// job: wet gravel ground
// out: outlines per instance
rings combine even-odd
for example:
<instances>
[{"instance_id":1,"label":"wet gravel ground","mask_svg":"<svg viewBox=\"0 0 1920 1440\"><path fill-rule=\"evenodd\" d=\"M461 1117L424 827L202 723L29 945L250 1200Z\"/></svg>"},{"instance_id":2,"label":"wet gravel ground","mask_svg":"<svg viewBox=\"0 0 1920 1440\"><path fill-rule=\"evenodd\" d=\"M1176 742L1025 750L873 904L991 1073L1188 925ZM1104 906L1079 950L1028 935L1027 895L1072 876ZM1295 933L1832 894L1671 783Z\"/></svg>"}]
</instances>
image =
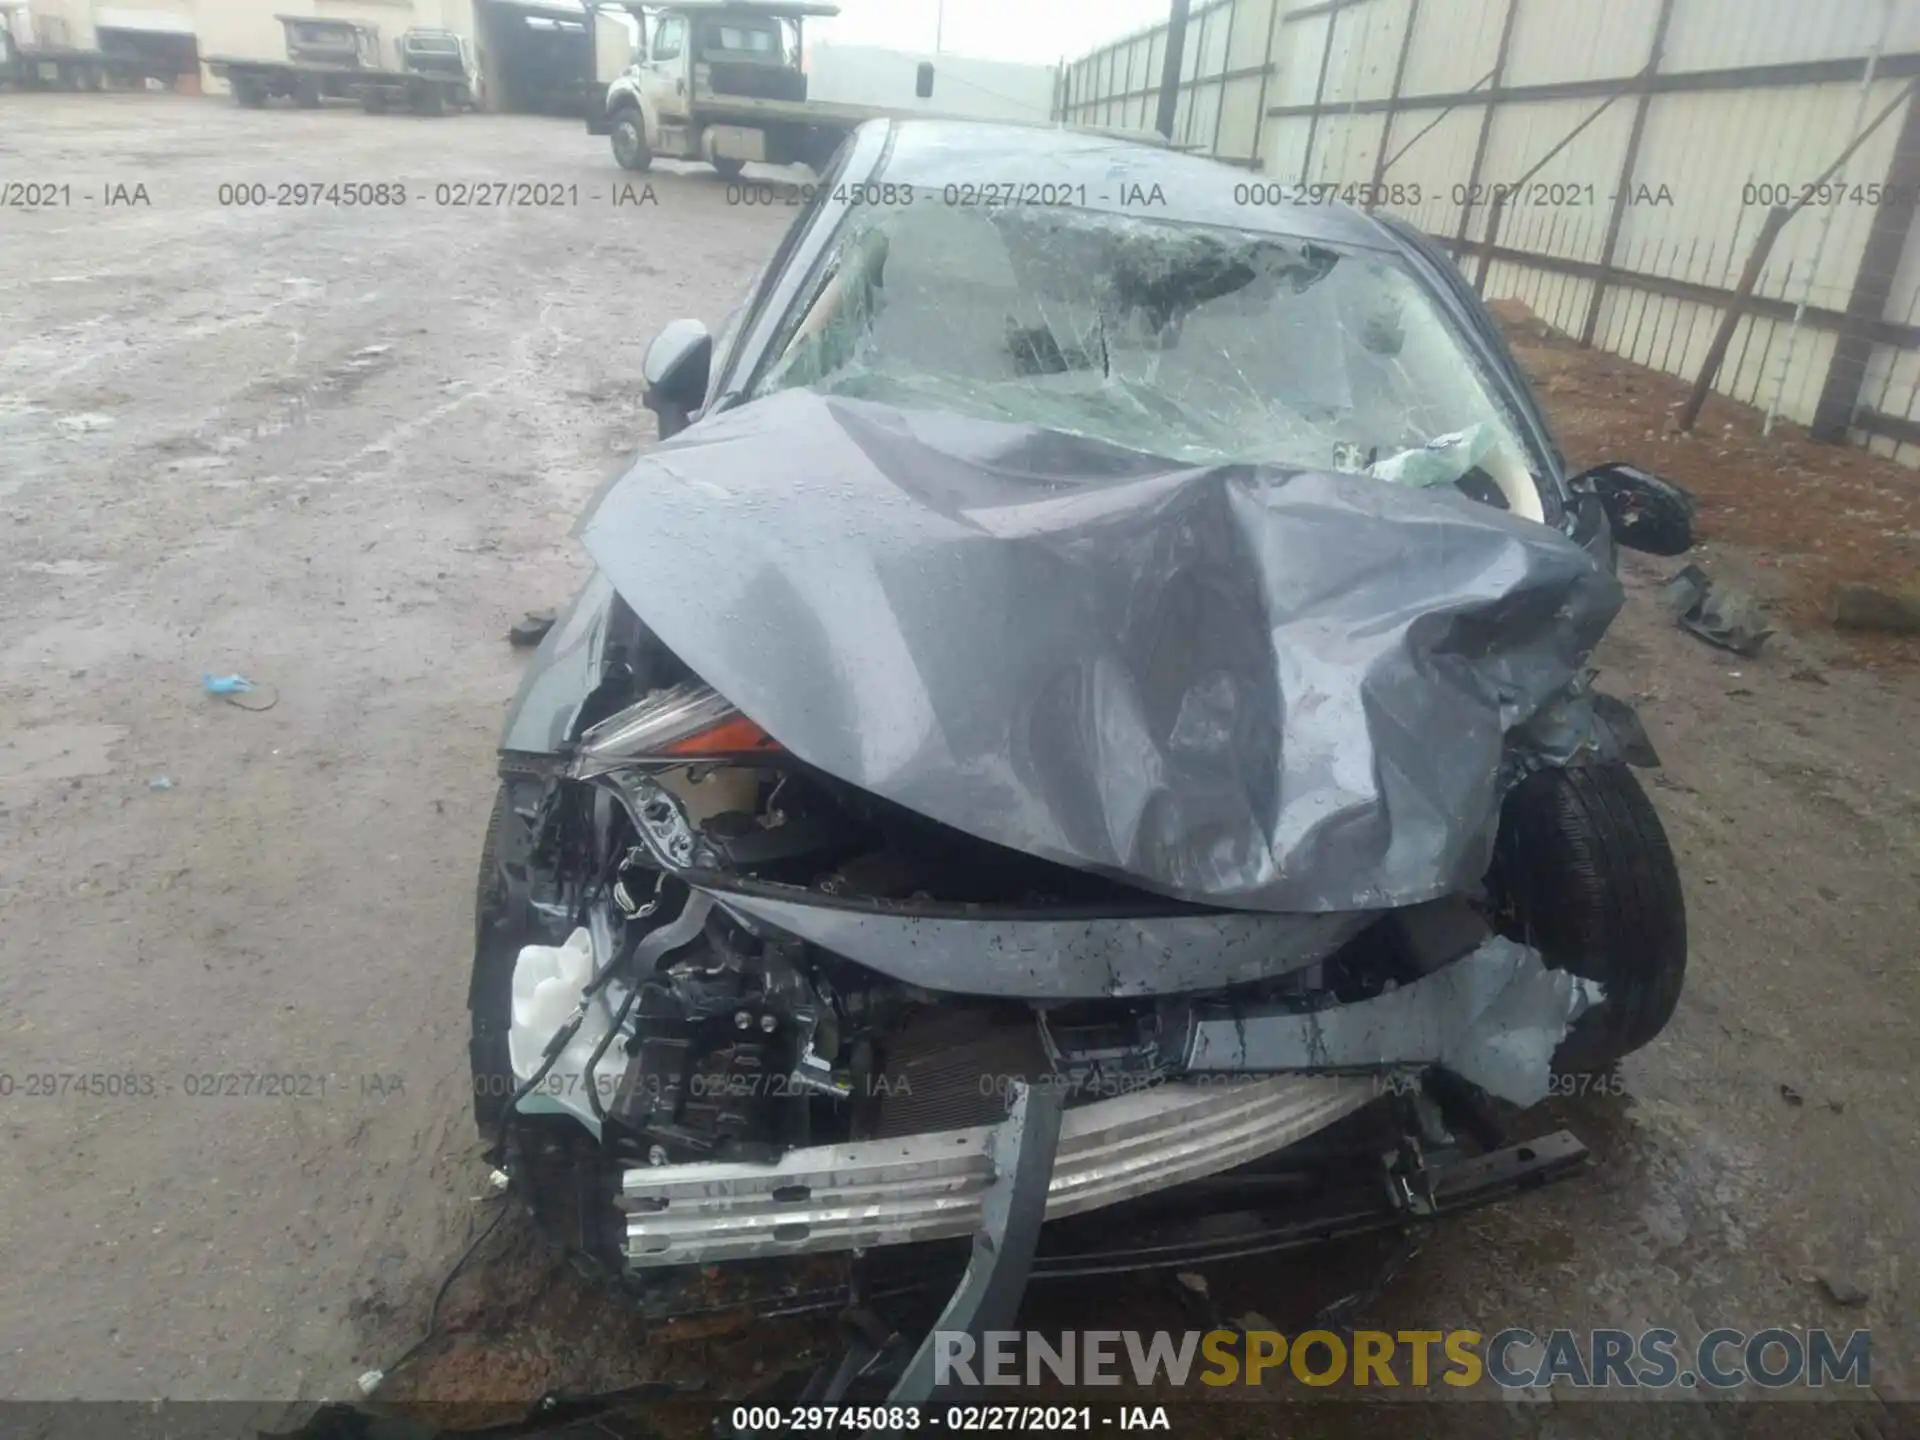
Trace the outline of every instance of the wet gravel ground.
<instances>
[{"instance_id":1,"label":"wet gravel ground","mask_svg":"<svg viewBox=\"0 0 1920 1440\"><path fill-rule=\"evenodd\" d=\"M186 97L0 96L0 175L71 187L72 203L0 214L0 1193L0 1391L14 1397L311 1399L339 1395L417 1336L436 1285L484 1209L469 1119L464 998L474 871L499 718L520 664L503 635L519 612L569 596L584 572L566 532L593 487L652 432L638 401L643 346L672 317L723 321L792 212L738 204L710 172L654 173L652 204L614 205L625 176L575 124L521 117L369 118L354 110L252 112ZM1384 1329L1667 1325L1688 1340L1716 1327L1871 1327L1878 1393L1903 1400L1912 1388L1920 1175L1913 1083L1920 1046L1920 685L1910 670L1857 668L1822 635L1789 636L1758 661L1737 661L1669 627L1650 599L1667 566L1633 561L1630 608L1601 654L1607 687L1636 699L1667 765L1652 784L1688 881L1694 968L1674 1025L1623 1070L1626 1094L1559 1100L1531 1121L1579 1131L1599 1156L1587 1176L1446 1227L1367 1314ZM809 1342L791 1331L649 1353L613 1306L507 1229L448 1299L449 1338L414 1374L415 1393L521 1401L549 1388L700 1372L747 1377ZM1211 1280L1222 1312L1292 1320L1333 1260L1237 1266ZM231 205L219 186L404 182L405 206ZM546 208L437 205L435 187L482 179L577 187ZM1163 1292L1132 1281L1088 1291L1100 1314L1186 1323ZM236 671L266 684L252 712L203 694L202 676ZM1719 574L1756 571L1766 557L1711 546Z\"/></svg>"}]
</instances>

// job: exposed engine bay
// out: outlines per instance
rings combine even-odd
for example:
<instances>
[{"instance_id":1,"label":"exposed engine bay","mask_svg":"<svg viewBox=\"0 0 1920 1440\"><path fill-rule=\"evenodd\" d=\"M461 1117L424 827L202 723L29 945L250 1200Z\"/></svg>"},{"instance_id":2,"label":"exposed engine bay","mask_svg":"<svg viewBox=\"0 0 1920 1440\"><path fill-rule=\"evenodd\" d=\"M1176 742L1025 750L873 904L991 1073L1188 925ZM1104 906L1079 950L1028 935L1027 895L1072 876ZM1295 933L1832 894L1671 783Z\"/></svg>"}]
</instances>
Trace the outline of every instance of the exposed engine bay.
<instances>
[{"instance_id":1,"label":"exposed engine bay","mask_svg":"<svg viewBox=\"0 0 1920 1440\"><path fill-rule=\"evenodd\" d=\"M578 1247L631 1281L729 1260L762 1260L956 1239L979 1225L995 1136L1024 1092L1047 1089L1063 1113L1046 1219L1123 1203L1266 1159L1391 1094L1436 1146L1454 1141L1423 1080L1439 1067L1472 1090L1525 1106L1544 1096L1556 1050L1604 986L1542 962L1491 888L1386 910L1285 914L1233 911L1181 901L985 841L841 781L796 757L692 674L619 598L595 592L599 680L572 720L577 738L562 754L509 757L482 894L474 1063L483 1122L523 1168L562 1152ZM997 957L997 985L959 994L939 982L962 949Z\"/></svg>"},{"instance_id":2,"label":"exposed engine bay","mask_svg":"<svg viewBox=\"0 0 1920 1440\"><path fill-rule=\"evenodd\" d=\"M1031 1267L1116 1263L1113 1239L1192 1197L1206 1217L1203 1240L1121 1245L1129 1264L1170 1263L1217 1239L1219 1186L1266 1186L1300 1151L1385 1110L1387 1142L1362 1145L1380 1217L1438 1212L1446 1192L1481 1198L1578 1158L1572 1137L1502 1152L1486 1107L1537 1103L1559 1069L1600 1069L1653 1037L1671 1014L1684 964L1684 914L1665 836L1625 762L1653 758L1630 708L1592 692L1585 657L1621 603L1618 581L1568 532L1445 489L1383 485L1373 476L1166 461L1080 436L793 390L711 418L653 450L600 496L581 533L601 569L541 646L506 729L502 792L481 880L473 1055L481 1119L512 1175L568 1213L569 1243L676 1311L740 1274L976 1240L967 1275L1001 1298ZM1078 1215L1131 1215L1063 1260ZM1321 1232L1264 1216L1249 1247Z\"/></svg>"},{"instance_id":3,"label":"exposed engine bay","mask_svg":"<svg viewBox=\"0 0 1920 1440\"><path fill-rule=\"evenodd\" d=\"M817 774L752 758L563 782L549 793L551 845L579 849L565 873L597 875L597 884L540 905L568 938L523 950L516 965L511 1061L521 1079L545 1068L532 1094L598 1132L610 1151L638 1163L776 1159L785 1149L991 1122L1004 1115L1012 1081L1050 1077L1076 1097L1101 1098L1156 1086L1176 1075L1418 1068L1440 1061L1481 1009L1549 973L1523 947L1499 942L1481 903L1465 897L1300 927L1290 969L1265 979L1209 991L1132 997L951 996L892 976L807 937L870 920L903 940L951 921L992 937L1022 929L1126 930L1134 935L1226 918L1008 852L912 816ZM1482 995L1424 1033L1350 1008L1384 1000L1472 954L1493 972ZM1492 1083L1519 1104L1538 1099L1560 1031L1600 995L1598 986L1563 974L1541 992L1542 1040L1533 1074ZM1361 1019L1361 1033L1346 1039L1316 1015L1329 1001ZM591 1001L561 1051L546 1053L589 988ZM1313 1037L1287 1052L1288 1025L1312 1025ZM681 691L657 692L662 710L682 703ZM843 927L808 925L822 911Z\"/></svg>"}]
</instances>

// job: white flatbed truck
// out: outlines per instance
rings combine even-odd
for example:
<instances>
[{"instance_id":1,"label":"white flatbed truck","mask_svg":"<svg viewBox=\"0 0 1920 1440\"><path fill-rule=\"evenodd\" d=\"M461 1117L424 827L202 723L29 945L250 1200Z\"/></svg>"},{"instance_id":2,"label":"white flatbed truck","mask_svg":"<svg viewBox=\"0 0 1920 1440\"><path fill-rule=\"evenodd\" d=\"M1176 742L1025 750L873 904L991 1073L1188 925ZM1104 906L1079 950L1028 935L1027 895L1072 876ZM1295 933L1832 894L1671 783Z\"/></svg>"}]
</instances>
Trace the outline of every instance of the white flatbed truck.
<instances>
[{"instance_id":1,"label":"white flatbed truck","mask_svg":"<svg viewBox=\"0 0 1920 1440\"><path fill-rule=\"evenodd\" d=\"M806 18L837 15L838 5L797 0L683 0L679 3L647 4L640 0L598 0L593 9L627 11L638 25L638 50L627 70L612 82L587 116L589 133L610 136L615 161L628 170L645 171L656 157L705 161L730 180L748 163L805 164L821 170L848 132L866 121L897 113L884 107L809 100L801 58L801 25ZM923 100L933 94L934 66L918 63L915 92Z\"/></svg>"}]
</instances>

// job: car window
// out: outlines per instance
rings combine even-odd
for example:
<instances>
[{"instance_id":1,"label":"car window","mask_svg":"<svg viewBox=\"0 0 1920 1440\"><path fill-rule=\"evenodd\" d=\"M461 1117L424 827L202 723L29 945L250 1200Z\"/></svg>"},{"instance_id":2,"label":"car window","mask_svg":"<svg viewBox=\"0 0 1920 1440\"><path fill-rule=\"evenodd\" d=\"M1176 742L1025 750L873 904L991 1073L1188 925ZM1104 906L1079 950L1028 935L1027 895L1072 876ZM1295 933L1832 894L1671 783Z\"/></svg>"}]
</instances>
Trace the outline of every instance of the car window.
<instances>
[{"instance_id":1,"label":"car window","mask_svg":"<svg viewBox=\"0 0 1920 1440\"><path fill-rule=\"evenodd\" d=\"M708 404L723 394L739 392L749 383L746 372L736 375L732 371L745 358L738 351L744 337L768 320L768 305L803 238L812 229L831 195L840 190L852 150L852 140L842 144L794 217L769 260L746 292L748 298L730 318L716 347Z\"/></svg>"},{"instance_id":2,"label":"car window","mask_svg":"<svg viewBox=\"0 0 1920 1440\"><path fill-rule=\"evenodd\" d=\"M685 21L679 17L671 17L661 21L655 35L651 57L656 61L676 59L681 55L684 41Z\"/></svg>"},{"instance_id":3,"label":"car window","mask_svg":"<svg viewBox=\"0 0 1920 1440\"><path fill-rule=\"evenodd\" d=\"M783 59L781 37L778 28L711 23L703 27L703 53L720 58L741 58L775 60Z\"/></svg>"},{"instance_id":4,"label":"car window","mask_svg":"<svg viewBox=\"0 0 1920 1440\"><path fill-rule=\"evenodd\" d=\"M302 45L350 47L352 42L351 32L337 27L321 24L296 24L293 28L294 40Z\"/></svg>"},{"instance_id":5,"label":"car window","mask_svg":"<svg viewBox=\"0 0 1920 1440\"><path fill-rule=\"evenodd\" d=\"M1043 426L1197 464L1239 462L1361 472L1406 485L1461 484L1488 501L1541 519L1538 466L1517 425L1427 285L1393 255L1259 234L1088 211L1022 207L970 208L927 203L856 209L844 224L818 286L799 305L754 393L795 387Z\"/></svg>"}]
</instances>

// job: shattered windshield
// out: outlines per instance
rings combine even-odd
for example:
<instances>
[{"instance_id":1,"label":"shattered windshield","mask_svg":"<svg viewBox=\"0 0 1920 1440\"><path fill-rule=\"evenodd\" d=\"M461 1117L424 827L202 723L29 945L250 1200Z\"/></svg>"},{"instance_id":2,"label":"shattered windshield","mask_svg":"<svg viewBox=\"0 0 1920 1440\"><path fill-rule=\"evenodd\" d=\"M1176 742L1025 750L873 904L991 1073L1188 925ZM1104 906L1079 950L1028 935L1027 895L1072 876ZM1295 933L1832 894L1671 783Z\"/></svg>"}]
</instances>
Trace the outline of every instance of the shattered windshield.
<instances>
[{"instance_id":1,"label":"shattered windshield","mask_svg":"<svg viewBox=\"0 0 1920 1440\"><path fill-rule=\"evenodd\" d=\"M1467 348L1421 282L1391 255L1256 233L1062 208L950 206L929 197L899 205L858 207L846 221L816 289L804 298L753 393L795 388L1045 427L1191 463L1255 463L1367 473L1394 484L1458 485L1472 495L1538 520L1542 512L1532 458Z\"/></svg>"}]
</instances>

